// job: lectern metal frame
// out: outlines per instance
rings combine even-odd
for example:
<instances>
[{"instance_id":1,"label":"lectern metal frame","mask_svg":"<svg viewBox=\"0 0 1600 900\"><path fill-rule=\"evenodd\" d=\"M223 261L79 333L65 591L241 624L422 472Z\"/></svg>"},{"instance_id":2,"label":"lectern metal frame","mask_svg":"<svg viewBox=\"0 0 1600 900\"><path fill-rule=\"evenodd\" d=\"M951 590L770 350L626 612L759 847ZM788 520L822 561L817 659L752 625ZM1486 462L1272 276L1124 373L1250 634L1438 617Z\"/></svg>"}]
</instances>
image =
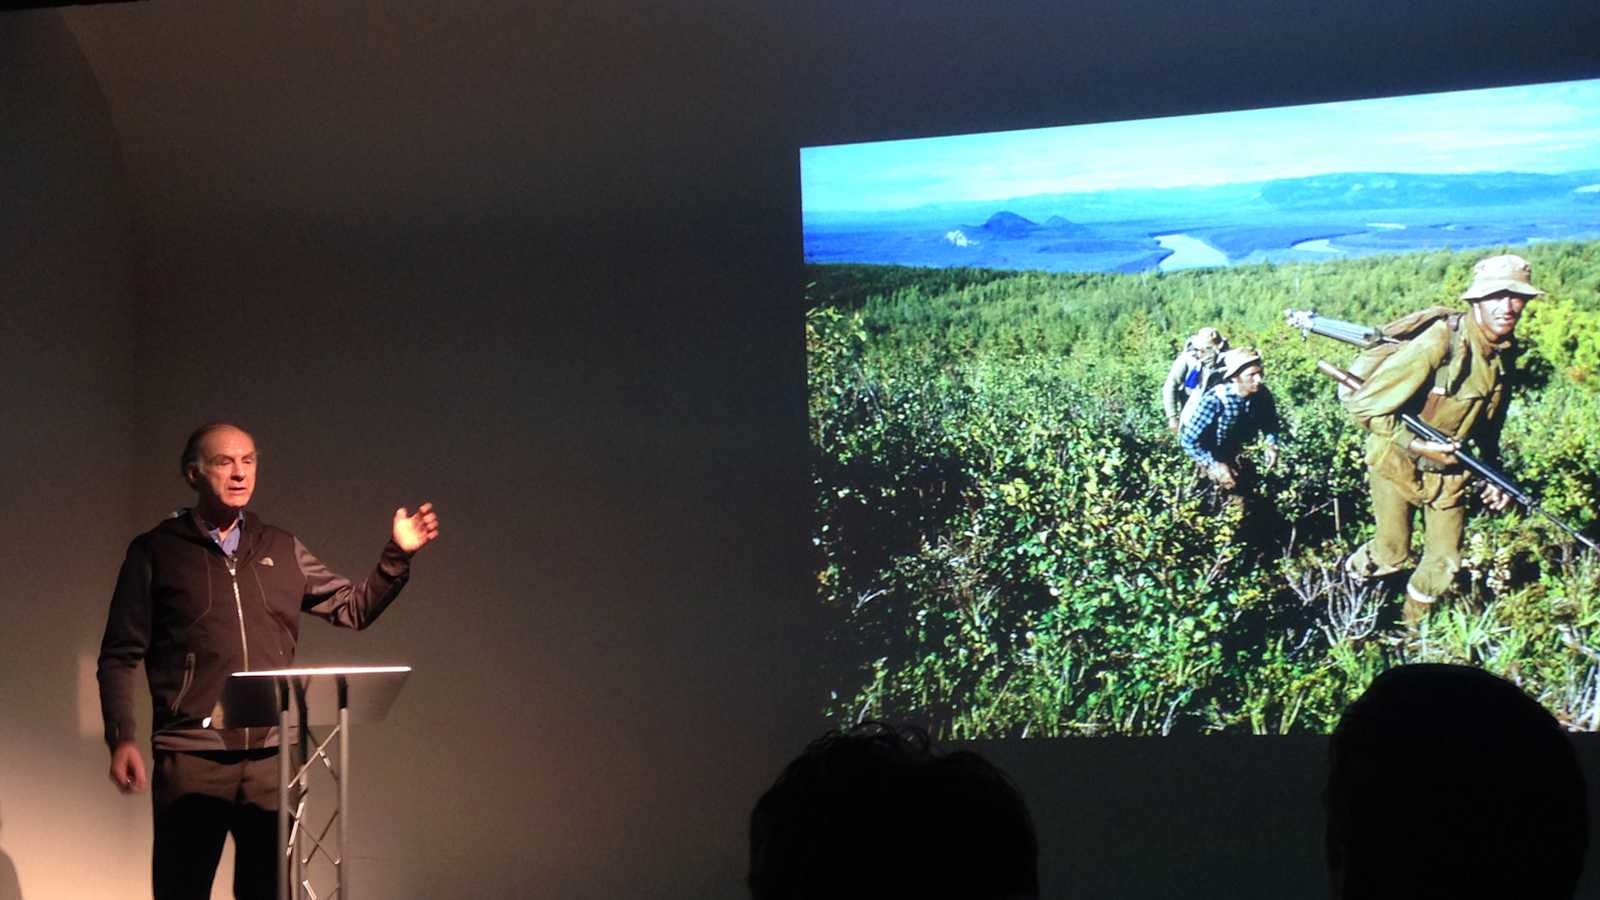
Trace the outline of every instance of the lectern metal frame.
<instances>
[{"instance_id":1,"label":"lectern metal frame","mask_svg":"<svg viewBox=\"0 0 1600 900\"><path fill-rule=\"evenodd\" d=\"M403 666L375 667L321 667L233 673L225 686L220 727L278 727L279 809L278 819L279 897L283 900L351 900L344 862L350 831L349 779L350 773L349 727L354 707L356 720L370 722L383 719L411 669ZM311 770L321 761L337 786L336 804L319 834L312 835L307 817ZM319 852L333 867L337 884L330 893L319 895L305 873L305 867ZM337 824L337 853L331 853L325 845L329 826ZM319 740L312 726L332 726ZM337 745L330 757L329 746L337 737Z\"/></svg>"}]
</instances>

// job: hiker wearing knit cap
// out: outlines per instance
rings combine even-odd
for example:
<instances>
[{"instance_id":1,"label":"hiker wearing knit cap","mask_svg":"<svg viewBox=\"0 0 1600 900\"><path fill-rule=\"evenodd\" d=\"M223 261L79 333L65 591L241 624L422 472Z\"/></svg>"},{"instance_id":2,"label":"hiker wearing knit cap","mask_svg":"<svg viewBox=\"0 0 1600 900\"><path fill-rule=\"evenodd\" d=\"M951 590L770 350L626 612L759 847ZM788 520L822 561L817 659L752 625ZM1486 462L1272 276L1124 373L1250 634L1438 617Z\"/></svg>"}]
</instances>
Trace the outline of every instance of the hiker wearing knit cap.
<instances>
[{"instance_id":1,"label":"hiker wearing knit cap","mask_svg":"<svg viewBox=\"0 0 1600 900\"><path fill-rule=\"evenodd\" d=\"M1202 395L1223 379L1219 369L1221 355L1229 349L1227 340L1214 327L1202 327L1188 339L1170 368L1162 388L1162 402L1169 431L1176 433L1180 430L1181 421L1187 418Z\"/></svg>"}]
</instances>

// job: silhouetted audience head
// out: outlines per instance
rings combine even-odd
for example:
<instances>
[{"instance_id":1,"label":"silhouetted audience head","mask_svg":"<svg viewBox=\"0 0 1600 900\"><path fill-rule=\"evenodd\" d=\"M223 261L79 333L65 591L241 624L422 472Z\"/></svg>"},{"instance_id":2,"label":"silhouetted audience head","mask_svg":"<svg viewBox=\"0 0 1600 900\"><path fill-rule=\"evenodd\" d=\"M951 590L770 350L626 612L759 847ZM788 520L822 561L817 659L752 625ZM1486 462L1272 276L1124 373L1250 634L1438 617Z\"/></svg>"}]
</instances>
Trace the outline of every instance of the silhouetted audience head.
<instances>
[{"instance_id":1,"label":"silhouetted audience head","mask_svg":"<svg viewBox=\"0 0 1600 900\"><path fill-rule=\"evenodd\" d=\"M1344 714L1332 737L1329 778L1324 797L1327 814L1326 846L1333 900L1517 898L1521 900L1567 900L1574 895L1588 841L1585 783L1568 736L1550 713L1513 684L1475 668L1447 665L1410 665L1385 671Z\"/></svg>"},{"instance_id":2,"label":"silhouetted audience head","mask_svg":"<svg viewBox=\"0 0 1600 900\"><path fill-rule=\"evenodd\" d=\"M786 767L779 779L758 801L751 816L749 887L754 900L800 900L856 897L1029 898L1038 896L1037 842L1031 818L1018 790L999 769L974 752L939 750L921 730L870 723L823 736Z\"/></svg>"}]
</instances>

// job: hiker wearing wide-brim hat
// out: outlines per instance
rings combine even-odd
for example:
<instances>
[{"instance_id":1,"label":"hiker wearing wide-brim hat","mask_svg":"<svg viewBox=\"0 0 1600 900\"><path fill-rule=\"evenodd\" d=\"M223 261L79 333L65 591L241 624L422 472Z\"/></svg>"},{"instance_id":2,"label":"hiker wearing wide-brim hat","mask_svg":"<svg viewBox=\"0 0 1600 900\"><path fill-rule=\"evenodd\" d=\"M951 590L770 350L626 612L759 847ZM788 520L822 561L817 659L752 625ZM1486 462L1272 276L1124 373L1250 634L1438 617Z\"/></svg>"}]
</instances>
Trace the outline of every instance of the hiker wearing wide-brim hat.
<instances>
[{"instance_id":1,"label":"hiker wearing wide-brim hat","mask_svg":"<svg viewBox=\"0 0 1600 900\"><path fill-rule=\"evenodd\" d=\"M1423 512L1424 554L1407 581L1405 621L1413 626L1452 588L1461 565L1460 546L1465 521L1470 475L1454 456L1461 443L1471 440L1480 459L1492 465L1499 465L1499 439L1506 411L1511 364L1508 352L1525 303L1544 293L1532 285L1531 266L1520 255L1502 254L1479 260L1462 298L1472 304L1468 313L1440 318L1387 357L1345 401L1346 408L1368 434L1366 455L1377 534L1347 559L1347 571L1362 580L1398 573L1409 567L1414 508ZM1400 413L1415 413L1452 439L1452 444L1421 440L1399 421ZM1510 503L1509 495L1492 485L1485 485L1481 497L1487 507L1498 512Z\"/></svg>"},{"instance_id":2,"label":"hiker wearing wide-brim hat","mask_svg":"<svg viewBox=\"0 0 1600 900\"><path fill-rule=\"evenodd\" d=\"M1528 299L1545 293L1531 284L1531 265L1522 257L1512 254L1504 254L1485 258L1474 265L1472 283L1461 295L1461 299L1471 301L1481 300L1502 292L1519 295Z\"/></svg>"},{"instance_id":3,"label":"hiker wearing wide-brim hat","mask_svg":"<svg viewBox=\"0 0 1600 900\"><path fill-rule=\"evenodd\" d=\"M1162 388L1162 402L1169 430L1175 433L1179 431L1181 422L1191 414L1195 403L1204 392L1222 380L1217 367L1221 354L1228 350L1228 342L1217 329L1209 326L1199 329L1189 337L1170 368Z\"/></svg>"},{"instance_id":4,"label":"hiker wearing wide-brim hat","mask_svg":"<svg viewBox=\"0 0 1600 900\"><path fill-rule=\"evenodd\" d=\"M1229 351L1223 354L1219 362L1219 368L1225 380L1232 380L1249 366L1261 366L1261 358L1258 351L1248 347Z\"/></svg>"},{"instance_id":5,"label":"hiker wearing wide-brim hat","mask_svg":"<svg viewBox=\"0 0 1600 900\"><path fill-rule=\"evenodd\" d=\"M1252 348L1239 348L1223 353L1219 359L1218 370L1225 380L1205 393L1190 417L1184 422L1179 443L1204 475L1227 495L1230 502L1240 502L1247 486L1246 469L1241 458L1244 448L1258 438L1264 441L1263 466L1270 469L1276 463L1280 424L1272 395L1264 386L1264 367L1259 353Z\"/></svg>"}]
</instances>

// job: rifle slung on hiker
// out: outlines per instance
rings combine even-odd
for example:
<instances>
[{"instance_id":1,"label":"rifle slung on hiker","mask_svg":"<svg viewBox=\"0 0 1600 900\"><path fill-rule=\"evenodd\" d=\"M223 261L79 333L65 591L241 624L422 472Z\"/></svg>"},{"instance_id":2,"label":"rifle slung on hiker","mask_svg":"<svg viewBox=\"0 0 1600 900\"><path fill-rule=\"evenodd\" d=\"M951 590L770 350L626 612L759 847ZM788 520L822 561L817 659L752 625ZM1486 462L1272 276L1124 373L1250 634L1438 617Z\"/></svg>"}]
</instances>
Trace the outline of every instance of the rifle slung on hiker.
<instances>
[{"instance_id":1,"label":"rifle slung on hiker","mask_svg":"<svg viewBox=\"0 0 1600 900\"><path fill-rule=\"evenodd\" d=\"M1572 538L1591 550L1600 552L1600 545L1545 509L1535 498L1503 472L1461 448L1460 443L1412 413L1398 412L1397 417L1419 439L1455 446L1454 457L1465 468L1506 494L1525 508L1544 517ZM1312 333L1331 338L1368 350L1385 343L1400 343L1404 341L1385 335L1380 329L1321 316L1309 310L1285 310L1288 323L1302 332L1303 338ZM1360 389L1364 382L1361 378L1324 360L1317 360L1318 371L1335 381L1342 388L1341 397Z\"/></svg>"}]
</instances>

